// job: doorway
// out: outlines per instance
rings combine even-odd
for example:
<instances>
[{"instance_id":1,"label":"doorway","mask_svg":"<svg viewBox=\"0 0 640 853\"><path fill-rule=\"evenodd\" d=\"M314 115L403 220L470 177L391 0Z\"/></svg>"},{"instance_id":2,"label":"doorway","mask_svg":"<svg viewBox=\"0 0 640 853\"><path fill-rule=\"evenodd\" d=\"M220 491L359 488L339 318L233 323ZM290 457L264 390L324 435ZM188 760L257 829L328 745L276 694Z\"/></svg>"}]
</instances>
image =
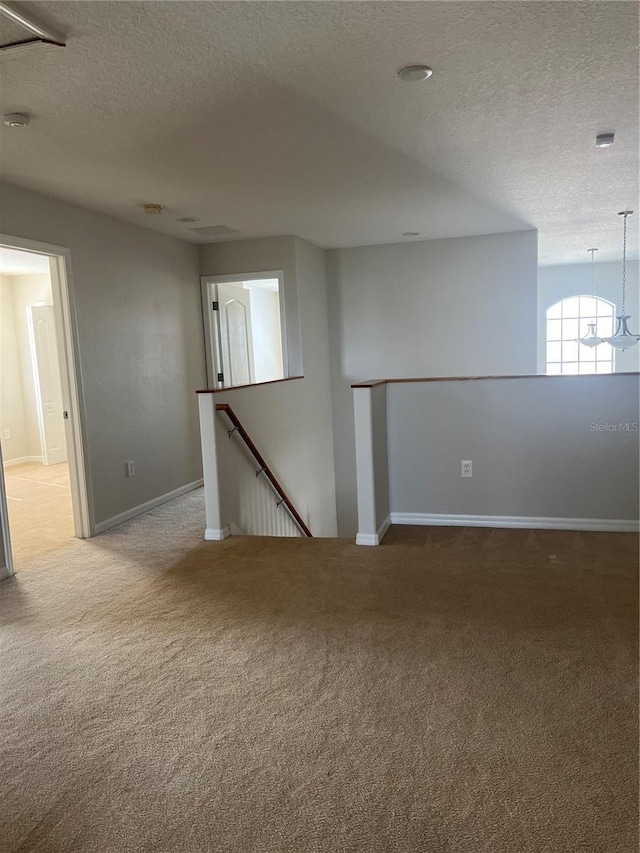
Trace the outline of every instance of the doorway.
<instances>
[{"instance_id":1,"label":"doorway","mask_svg":"<svg viewBox=\"0 0 640 853\"><path fill-rule=\"evenodd\" d=\"M66 250L15 238L3 238L0 243L0 438L2 468L0 475L0 506L2 537L0 576L30 568L45 556L69 545L74 537L84 538L91 535L84 462L79 387L77 383L75 335Z\"/></svg>"},{"instance_id":2,"label":"doorway","mask_svg":"<svg viewBox=\"0 0 640 853\"><path fill-rule=\"evenodd\" d=\"M208 381L211 388L230 388L281 380L288 376L284 312L282 308L282 271L229 276L207 276L202 279L202 289Z\"/></svg>"}]
</instances>

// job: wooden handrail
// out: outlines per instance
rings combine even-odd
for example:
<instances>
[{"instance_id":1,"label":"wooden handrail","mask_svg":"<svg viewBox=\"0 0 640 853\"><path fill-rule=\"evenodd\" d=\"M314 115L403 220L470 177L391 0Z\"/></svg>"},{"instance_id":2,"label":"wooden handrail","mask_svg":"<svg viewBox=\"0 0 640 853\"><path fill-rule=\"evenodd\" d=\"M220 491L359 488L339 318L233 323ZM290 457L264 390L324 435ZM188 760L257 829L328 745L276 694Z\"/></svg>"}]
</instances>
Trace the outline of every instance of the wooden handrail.
<instances>
[{"instance_id":1,"label":"wooden handrail","mask_svg":"<svg viewBox=\"0 0 640 853\"><path fill-rule=\"evenodd\" d=\"M225 403L220 404L216 404L216 410L225 413L251 453L259 465L261 470L265 475L275 490L306 537L312 538L312 534L286 493L267 464L230 405Z\"/></svg>"},{"instance_id":2,"label":"wooden handrail","mask_svg":"<svg viewBox=\"0 0 640 853\"><path fill-rule=\"evenodd\" d=\"M529 379L544 379L548 380L561 379L575 379L604 378L608 376L640 376L639 372L619 372L608 374L542 374L508 375L467 376L437 377L393 378L363 381L351 384L351 388L372 388L380 385L410 383L454 382L465 381L496 380Z\"/></svg>"}]
</instances>

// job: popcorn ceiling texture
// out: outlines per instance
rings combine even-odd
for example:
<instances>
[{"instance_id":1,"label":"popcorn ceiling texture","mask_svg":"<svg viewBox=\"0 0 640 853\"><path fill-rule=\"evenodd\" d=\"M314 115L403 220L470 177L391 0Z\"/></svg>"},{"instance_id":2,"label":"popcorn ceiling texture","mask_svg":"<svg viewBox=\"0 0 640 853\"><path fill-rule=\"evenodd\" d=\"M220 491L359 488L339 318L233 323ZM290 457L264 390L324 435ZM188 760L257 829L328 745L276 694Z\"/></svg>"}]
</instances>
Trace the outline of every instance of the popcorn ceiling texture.
<instances>
[{"instance_id":1,"label":"popcorn ceiling texture","mask_svg":"<svg viewBox=\"0 0 640 853\"><path fill-rule=\"evenodd\" d=\"M36 561L0 585L1 695L0 772L4 783L0 828L1 853L474 853L629 853L637 849L637 537L627 534L439 528L392 528L381 548L359 548L347 540L234 538L221 543L202 543L203 497L198 491L98 537Z\"/></svg>"},{"instance_id":2,"label":"popcorn ceiling texture","mask_svg":"<svg viewBox=\"0 0 640 853\"><path fill-rule=\"evenodd\" d=\"M587 246L600 246L599 261L620 256L620 231L615 212L636 203L638 194L638 23L636 3L548 2L138 2L116 3L58 2L28 4L45 12L69 35L67 49L3 60L1 105L5 111L23 108L34 115L28 132L10 132L2 126L3 174L7 180L198 242L204 240L174 219L181 215L200 216L200 225L229 225L246 237L295 233L325 247L398 242L403 231L419 231L421 240L538 228L542 263L582 262ZM407 85L395 77L400 66L427 61L435 75L425 84ZM615 130L616 144L603 152L594 148L597 131ZM163 217L145 217L139 206L149 200L167 205ZM631 245L635 251L637 224L631 224Z\"/></svg>"}]
</instances>

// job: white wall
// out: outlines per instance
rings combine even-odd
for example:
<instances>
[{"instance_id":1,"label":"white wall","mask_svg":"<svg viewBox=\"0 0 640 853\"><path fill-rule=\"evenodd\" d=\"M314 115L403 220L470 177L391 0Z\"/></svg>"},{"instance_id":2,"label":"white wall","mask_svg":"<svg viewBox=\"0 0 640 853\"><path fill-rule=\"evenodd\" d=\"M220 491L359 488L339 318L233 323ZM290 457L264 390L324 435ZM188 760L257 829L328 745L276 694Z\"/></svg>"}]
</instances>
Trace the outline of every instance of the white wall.
<instances>
[{"instance_id":1,"label":"white wall","mask_svg":"<svg viewBox=\"0 0 640 853\"><path fill-rule=\"evenodd\" d=\"M340 535L353 536L357 526L353 408L350 385L355 381L375 378L460 375L528 374L536 372L537 231L527 231L497 235L332 250L327 253L329 292L337 503Z\"/></svg>"},{"instance_id":2,"label":"white wall","mask_svg":"<svg viewBox=\"0 0 640 853\"><path fill-rule=\"evenodd\" d=\"M3 457L5 462L23 458L28 455L28 446L25 421L22 381L15 323L11 277L1 276L0 281L0 428L2 436ZM5 439L5 430L9 430L10 438Z\"/></svg>"},{"instance_id":3,"label":"white wall","mask_svg":"<svg viewBox=\"0 0 640 853\"><path fill-rule=\"evenodd\" d=\"M221 392L214 395L216 402L229 402L315 536L334 536L336 532L335 491L327 314L327 300L324 255L322 250L296 237L277 237L201 246L201 275L226 275L282 269L284 276L283 288L291 375L304 373L304 379Z\"/></svg>"},{"instance_id":4,"label":"white wall","mask_svg":"<svg viewBox=\"0 0 640 853\"><path fill-rule=\"evenodd\" d=\"M51 302L51 283L49 274L0 276L0 286L2 290L2 305L0 309L2 346L2 389L0 395L0 420L5 462L27 457L41 457L41 445L31 349L28 330L27 307L40 302ZM6 439L4 435L5 428L10 430L10 438Z\"/></svg>"},{"instance_id":5,"label":"white wall","mask_svg":"<svg viewBox=\"0 0 640 853\"><path fill-rule=\"evenodd\" d=\"M590 262L586 264L539 267L538 275L538 372L546 373L546 312L549 307L562 299L574 296L590 294L591 282ZM621 262L604 262L594 264L594 295L608 300L616 305L616 314L621 310ZM631 315L630 330L640 334L640 312L639 261L627 261L626 312ZM614 353L614 368L616 372L631 372L640 370L640 345L633 349Z\"/></svg>"},{"instance_id":6,"label":"white wall","mask_svg":"<svg viewBox=\"0 0 640 853\"><path fill-rule=\"evenodd\" d=\"M95 521L100 522L201 478L197 406L194 391L205 383L204 353L196 245L7 184L2 185L0 230L4 233L69 248L75 294L85 408L90 483ZM125 461L135 460L136 477L125 478Z\"/></svg>"},{"instance_id":7,"label":"white wall","mask_svg":"<svg viewBox=\"0 0 640 853\"><path fill-rule=\"evenodd\" d=\"M244 286L250 291L251 321L255 382L264 382L276 380L283 378L283 364L279 298L278 293L261 287L252 286L252 282L245 282Z\"/></svg>"},{"instance_id":8,"label":"white wall","mask_svg":"<svg viewBox=\"0 0 640 853\"><path fill-rule=\"evenodd\" d=\"M639 389L636 375L618 375L543 377L392 384L387 385L388 399L389 469L391 513L541 517L638 520L639 420ZM473 461L473 478L464 480L460 474L462 459ZM617 425L629 424L628 430Z\"/></svg>"}]
</instances>

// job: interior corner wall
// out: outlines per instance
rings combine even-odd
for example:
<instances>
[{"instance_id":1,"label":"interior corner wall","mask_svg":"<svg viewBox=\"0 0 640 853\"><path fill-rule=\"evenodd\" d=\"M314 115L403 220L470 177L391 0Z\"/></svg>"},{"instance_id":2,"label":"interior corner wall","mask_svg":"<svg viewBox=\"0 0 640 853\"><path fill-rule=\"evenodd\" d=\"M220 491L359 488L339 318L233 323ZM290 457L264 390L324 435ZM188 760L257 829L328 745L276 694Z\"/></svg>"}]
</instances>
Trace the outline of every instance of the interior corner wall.
<instances>
[{"instance_id":1,"label":"interior corner wall","mask_svg":"<svg viewBox=\"0 0 640 853\"><path fill-rule=\"evenodd\" d=\"M327 297L324 251L294 235L202 245L200 249L200 269L202 275L227 275L282 270L288 353L291 375L305 375L301 379L226 391L216 395L216 402L229 402L309 526L314 536L336 536L336 517Z\"/></svg>"},{"instance_id":2,"label":"interior corner wall","mask_svg":"<svg viewBox=\"0 0 640 853\"><path fill-rule=\"evenodd\" d=\"M530 374L536 372L537 230L501 234L331 250L327 252L337 509L339 535L350 536L356 533L357 517L352 382L369 379L403 377Z\"/></svg>"},{"instance_id":3,"label":"interior corner wall","mask_svg":"<svg viewBox=\"0 0 640 853\"><path fill-rule=\"evenodd\" d=\"M68 248L75 299L85 414L85 433L90 497L95 523L100 523L202 478L197 404L194 391L205 384L205 371L197 245L11 185L1 185L0 232ZM125 462L134 460L136 473L132 479L125 476Z\"/></svg>"},{"instance_id":4,"label":"interior corner wall","mask_svg":"<svg viewBox=\"0 0 640 853\"><path fill-rule=\"evenodd\" d=\"M538 271L538 372L546 373L546 313L549 307L563 299L580 295L589 295L591 287L591 263L584 264L562 265L540 267ZM611 301L616 307L616 314L621 310L621 262L603 262L594 264L594 295ZM630 325L631 331L638 332L640 328L640 298L639 265L638 260L627 261L626 278L626 313L631 315ZM614 372L640 372L640 346L624 351L616 351L614 355Z\"/></svg>"}]
</instances>

